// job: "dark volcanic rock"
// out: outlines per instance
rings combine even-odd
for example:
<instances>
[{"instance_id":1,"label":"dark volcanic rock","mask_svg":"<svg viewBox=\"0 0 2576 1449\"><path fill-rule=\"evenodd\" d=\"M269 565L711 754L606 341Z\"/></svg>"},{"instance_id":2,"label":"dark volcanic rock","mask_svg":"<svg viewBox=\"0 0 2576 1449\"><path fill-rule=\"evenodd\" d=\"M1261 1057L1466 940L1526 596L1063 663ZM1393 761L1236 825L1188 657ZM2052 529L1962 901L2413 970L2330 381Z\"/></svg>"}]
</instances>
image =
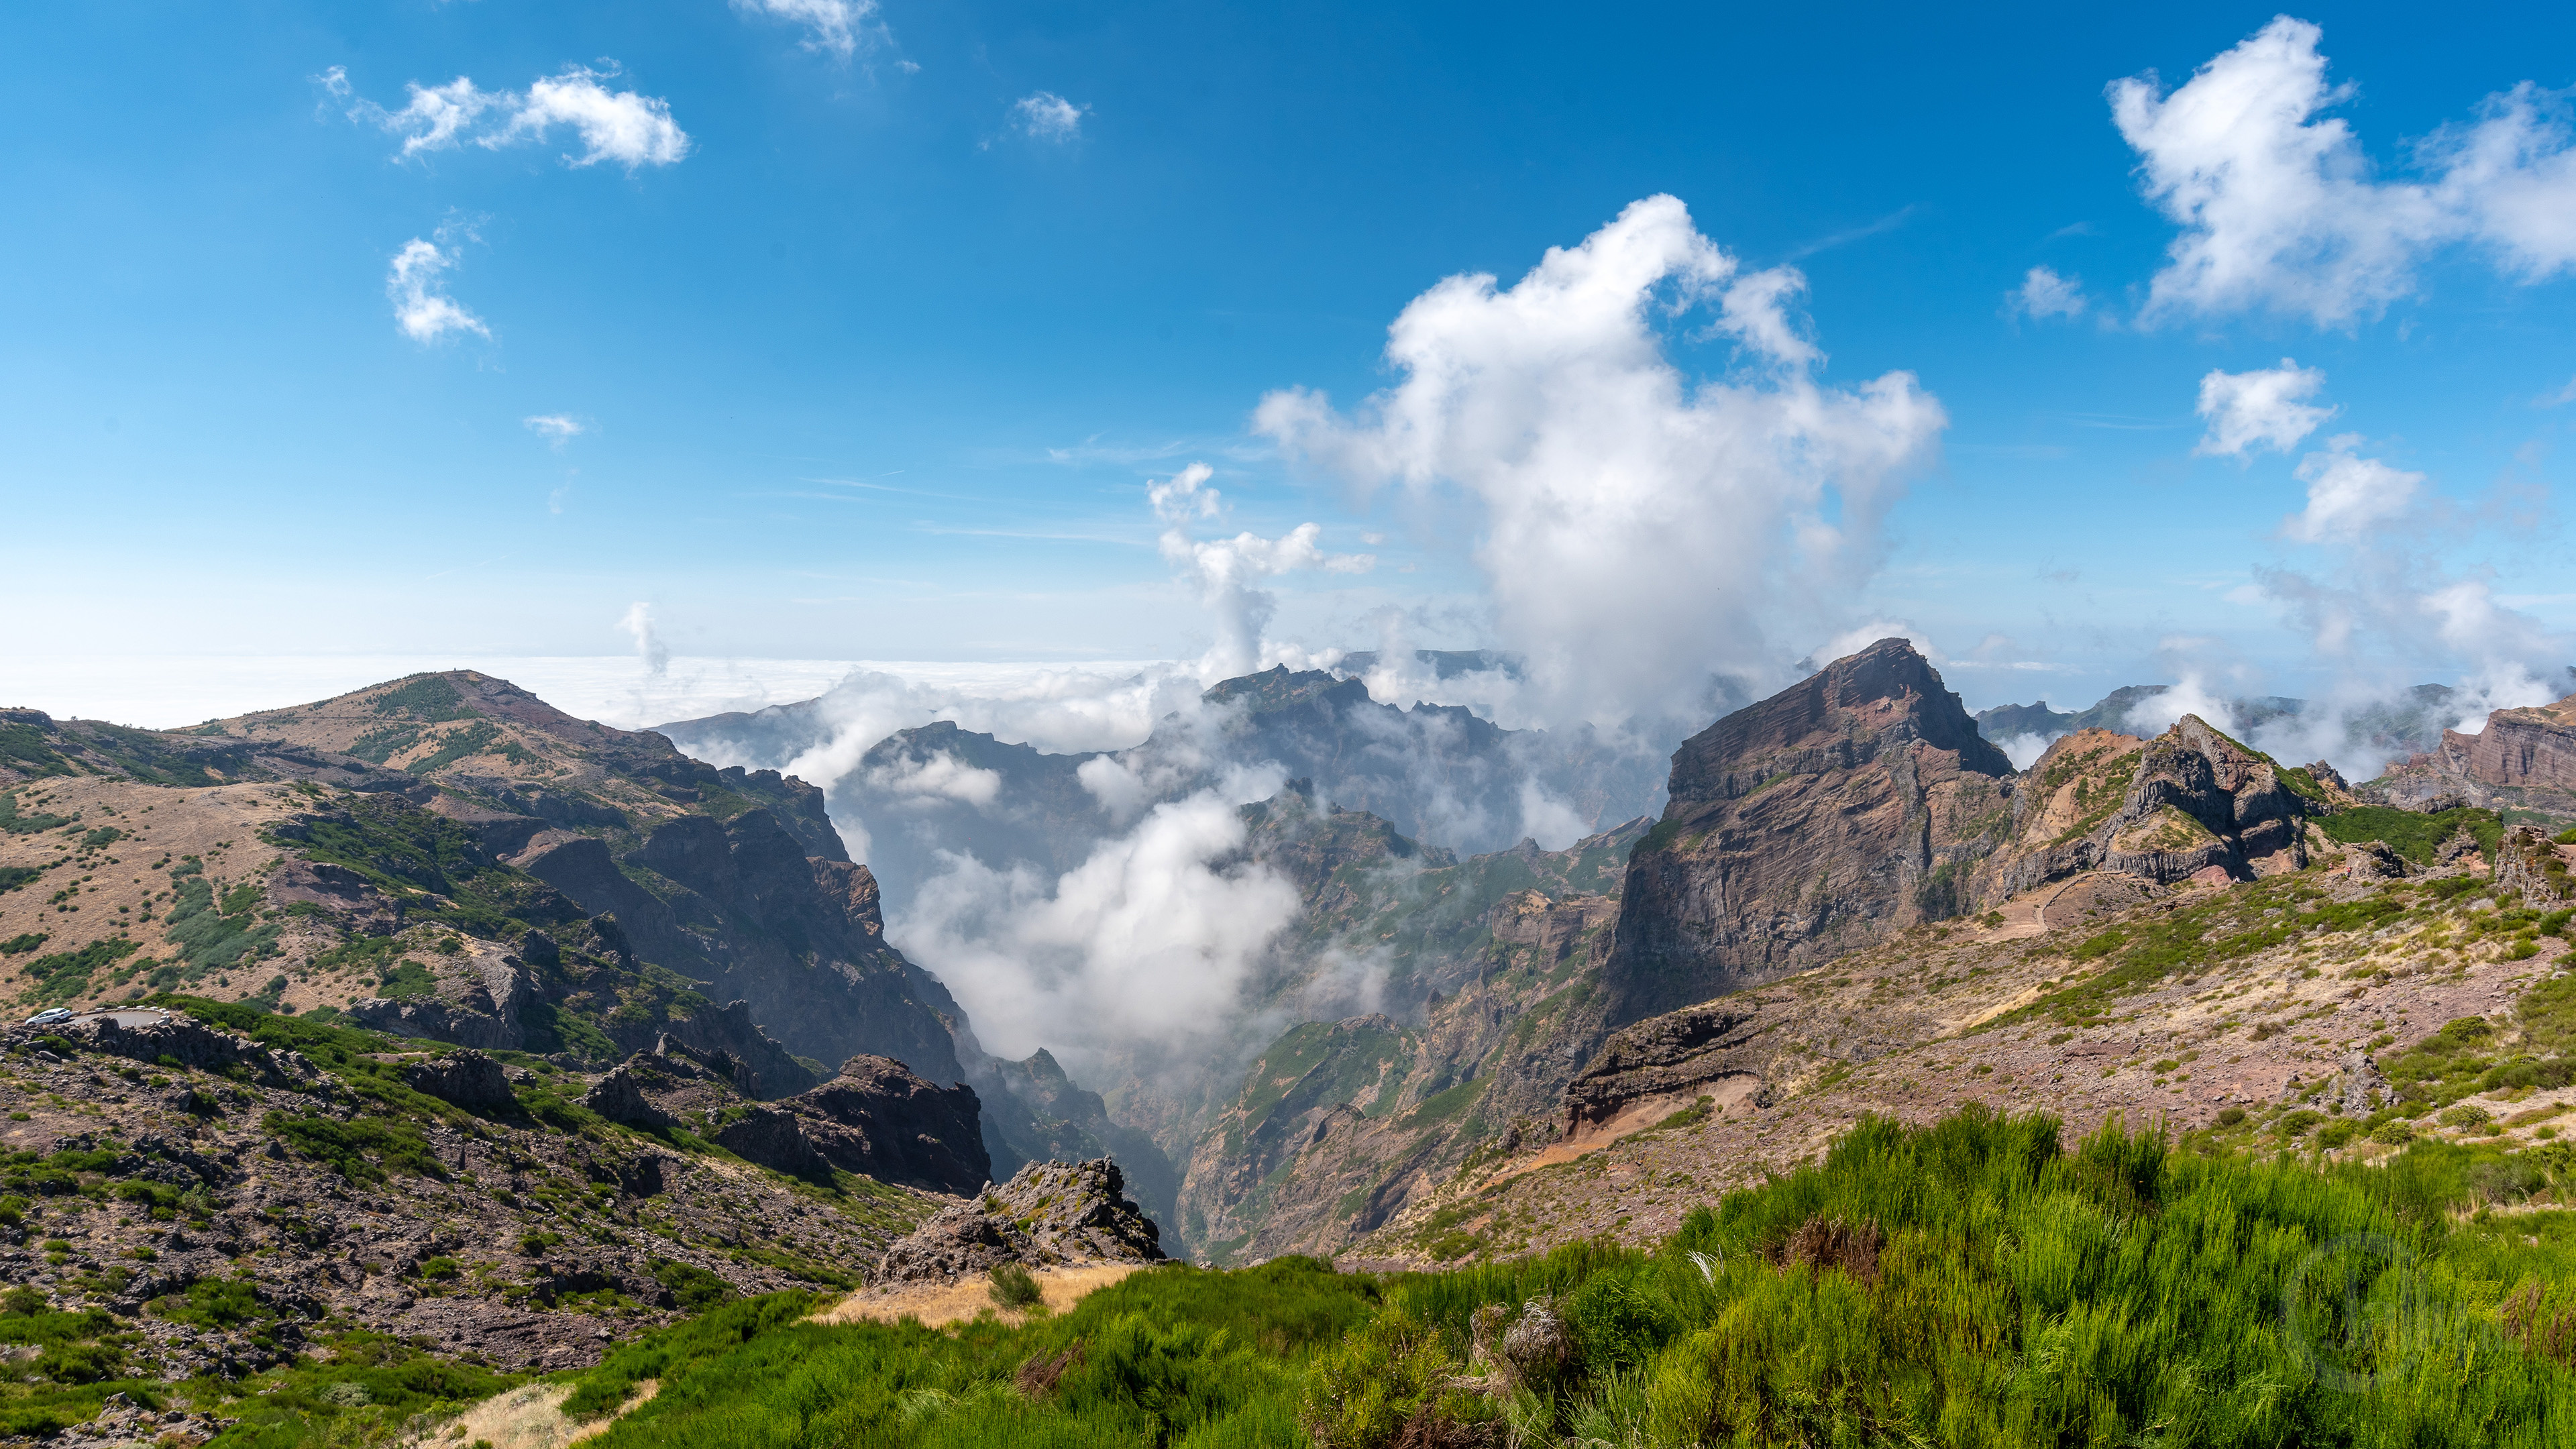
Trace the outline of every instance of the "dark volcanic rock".
<instances>
[{"instance_id":1,"label":"dark volcanic rock","mask_svg":"<svg viewBox=\"0 0 2576 1449\"><path fill-rule=\"evenodd\" d=\"M1044 1264L1091 1261L1150 1262L1164 1259L1157 1227L1124 1194L1124 1176L1114 1162L1102 1159L1077 1163L1054 1162L1031 1164L1004 1186L988 1188L973 1199L944 1209L887 1251L876 1276L879 1282L911 1281L985 1271L1004 1261Z\"/></svg>"},{"instance_id":2,"label":"dark volcanic rock","mask_svg":"<svg viewBox=\"0 0 2576 1449\"><path fill-rule=\"evenodd\" d=\"M805 1136L803 1118L780 1106L760 1104L747 1108L746 1115L712 1132L711 1140L751 1162L799 1177L818 1177L828 1173L828 1164Z\"/></svg>"},{"instance_id":3,"label":"dark volcanic rock","mask_svg":"<svg viewBox=\"0 0 2576 1449\"><path fill-rule=\"evenodd\" d=\"M649 1130L671 1126L671 1118L645 1098L632 1063L624 1063L608 1073L585 1094L584 1105L608 1120Z\"/></svg>"},{"instance_id":4,"label":"dark volcanic rock","mask_svg":"<svg viewBox=\"0 0 2576 1449\"><path fill-rule=\"evenodd\" d=\"M966 1084L941 1089L890 1058L863 1055L850 1058L837 1078L780 1104L800 1119L802 1133L820 1159L844 1171L959 1195L973 1192L990 1179L991 1165L980 1136L978 1095Z\"/></svg>"},{"instance_id":5,"label":"dark volcanic rock","mask_svg":"<svg viewBox=\"0 0 2576 1449\"><path fill-rule=\"evenodd\" d=\"M227 1076L243 1074L263 1085L291 1089L312 1082L318 1074L312 1064L295 1051L279 1053L239 1035L200 1022L184 1014L154 1010L123 1010L82 1017L68 1026L45 1029L90 1050L147 1064L160 1064L165 1057L184 1067ZM9 1028L9 1036L23 1041L44 1033L24 1026Z\"/></svg>"},{"instance_id":6,"label":"dark volcanic rock","mask_svg":"<svg viewBox=\"0 0 2576 1449\"><path fill-rule=\"evenodd\" d=\"M1031 1239L1007 1219L989 1212L975 1202L960 1202L943 1207L913 1232L889 1247L873 1275L879 1284L954 1279L965 1275L986 1273L1004 1263L1034 1261Z\"/></svg>"},{"instance_id":7,"label":"dark volcanic rock","mask_svg":"<svg viewBox=\"0 0 2576 1449\"><path fill-rule=\"evenodd\" d=\"M2005 833L2011 765L1977 728L1931 666L1903 639L1886 639L1761 703L1735 712L1688 741L1674 755L1664 818L1629 858L1616 950L1607 977L1614 1026L1791 972L1920 921L1954 915L1965 905L1964 876Z\"/></svg>"},{"instance_id":8,"label":"dark volcanic rock","mask_svg":"<svg viewBox=\"0 0 2576 1449\"><path fill-rule=\"evenodd\" d=\"M514 1113L518 1107L502 1064L478 1051L469 1049L447 1053L403 1068L403 1080L416 1090L481 1116L491 1117Z\"/></svg>"}]
</instances>

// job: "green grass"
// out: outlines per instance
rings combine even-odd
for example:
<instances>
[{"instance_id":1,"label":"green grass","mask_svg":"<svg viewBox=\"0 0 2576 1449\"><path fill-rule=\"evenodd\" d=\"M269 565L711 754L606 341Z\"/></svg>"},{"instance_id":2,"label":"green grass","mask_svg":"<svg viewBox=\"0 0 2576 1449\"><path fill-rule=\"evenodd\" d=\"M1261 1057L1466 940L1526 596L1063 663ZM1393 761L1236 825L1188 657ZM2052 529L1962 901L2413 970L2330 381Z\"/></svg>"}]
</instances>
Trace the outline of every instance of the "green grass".
<instances>
[{"instance_id":1,"label":"green grass","mask_svg":"<svg viewBox=\"0 0 2576 1449\"><path fill-rule=\"evenodd\" d=\"M45 735L34 726L13 722L0 722L0 764L6 764L23 775L41 778L76 774L75 768L47 742ZM8 813L14 813L14 804L10 803L0 815L0 822L5 822ZM12 796L0 795L0 802L14 802Z\"/></svg>"},{"instance_id":2,"label":"green grass","mask_svg":"<svg viewBox=\"0 0 2576 1449\"><path fill-rule=\"evenodd\" d=\"M35 984L24 999L38 1004L55 1005L75 999L90 989L94 973L111 967L140 948L134 942L121 936L93 942L77 950L38 956L24 970Z\"/></svg>"},{"instance_id":3,"label":"green grass","mask_svg":"<svg viewBox=\"0 0 2576 1449\"><path fill-rule=\"evenodd\" d=\"M2434 864L2439 846L2465 826L2491 860L2502 836L2502 821L2493 811L2473 808L2456 809L2431 815L2381 806L2361 806L2316 818L2316 823L2330 838L2347 845L2377 839L2408 860L2420 865Z\"/></svg>"},{"instance_id":4,"label":"green grass","mask_svg":"<svg viewBox=\"0 0 2576 1449\"><path fill-rule=\"evenodd\" d=\"M2226 1154L2208 1142L2104 1129L2065 1150L2055 1120L1969 1111L1924 1128L1866 1119L1814 1164L1694 1211L1673 1238L1649 1251L1582 1241L1533 1258L1381 1279L1294 1257L1237 1272L1158 1267L1018 1326L988 1317L942 1332L908 1324L815 1325L803 1293L737 1300L616 1350L579 1380L566 1411L589 1419L615 1412L650 1378L660 1392L591 1442L605 1449L863 1444L891 1449L1271 1445L1350 1449L1469 1443L1689 1445L2545 1445L2576 1436L2576 1377L2565 1363L2564 1324L2576 1310L2576 1213L2461 1217L2464 1209L2575 1186L2576 1150L2506 1156L2491 1149L2421 1143L2375 1169ZM1468 1352L1480 1310L1500 1323L1534 1300L1552 1306L1575 1349L1560 1375L1485 1393Z\"/></svg>"},{"instance_id":5,"label":"green grass","mask_svg":"<svg viewBox=\"0 0 2576 1449\"><path fill-rule=\"evenodd\" d=\"M437 748L430 754L403 767L410 773L429 775L457 761L485 751L500 735L500 727L487 719L450 732L439 738Z\"/></svg>"},{"instance_id":6,"label":"green grass","mask_svg":"<svg viewBox=\"0 0 2576 1449\"><path fill-rule=\"evenodd\" d=\"M798 1322L813 1300L795 1293L741 1301L614 1352L579 1383L566 1411L597 1416L625 1402L642 1379L660 1380L660 1393L590 1444L606 1449L648 1445L775 1449L812 1445L925 1446L1186 1446L1291 1445L1301 1441L1296 1411L1307 1357L1364 1322L1377 1307L1377 1283L1311 1259L1289 1258L1239 1272L1204 1272L1176 1264L1139 1273L1090 1295L1071 1311L1015 1326L986 1318L947 1334L907 1324L830 1327ZM1063 1356L1080 1344L1051 1388L1033 1395L1013 1387L1022 1365Z\"/></svg>"},{"instance_id":7,"label":"green grass","mask_svg":"<svg viewBox=\"0 0 2576 1449\"><path fill-rule=\"evenodd\" d=\"M20 811L17 792L0 792L0 830L10 834L34 834L71 824L73 817L39 813L27 814ZM0 740L5 740L7 729L27 729L23 726L0 727ZM58 773L70 773L68 767Z\"/></svg>"},{"instance_id":8,"label":"green grass","mask_svg":"<svg viewBox=\"0 0 2576 1449\"><path fill-rule=\"evenodd\" d=\"M192 864L172 873L173 893L165 939L178 949L184 966L176 979L193 982L205 974L275 955L280 926L259 923L254 912L261 893L248 881L232 888L218 902L212 882Z\"/></svg>"},{"instance_id":9,"label":"green grass","mask_svg":"<svg viewBox=\"0 0 2576 1449\"><path fill-rule=\"evenodd\" d=\"M435 673L412 677L379 697L373 703L373 710L380 715L400 715L425 723L435 723L476 717L476 712L465 706L462 697L449 680Z\"/></svg>"},{"instance_id":10,"label":"green grass","mask_svg":"<svg viewBox=\"0 0 2576 1449\"><path fill-rule=\"evenodd\" d=\"M1529 1439L1572 1435L1646 1444L2543 1444L2576 1432L2576 1380L2560 1362L2527 1352L2491 1306L2520 1291L2556 1309L2576 1296L2567 1214L2543 1215L2552 1247L2531 1249L2525 1228L2457 1230L2444 1213L2481 1190L2458 1149L2413 1149L2388 1170L2322 1170L2297 1162L2202 1156L2111 1127L2062 1153L2053 1120L1964 1114L1923 1130L1869 1121L1836 1144L1823 1163L1694 1213L1674 1239L1650 1254L1581 1243L1540 1258L1397 1281L1384 1314L1317 1365L1308 1402L1336 1449L1383 1449L1416 1414L1467 1418L1499 1412ZM1546 1393L1480 1404L1443 1386L1462 1372L1472 1313L1537 1298L1552 1300L1582 1346L1580 1373ZM1801 1264L1782 1250L1804 1225L1865 1225L1881 1235L1873 1270Z\"/></svg>"}]
</instances>

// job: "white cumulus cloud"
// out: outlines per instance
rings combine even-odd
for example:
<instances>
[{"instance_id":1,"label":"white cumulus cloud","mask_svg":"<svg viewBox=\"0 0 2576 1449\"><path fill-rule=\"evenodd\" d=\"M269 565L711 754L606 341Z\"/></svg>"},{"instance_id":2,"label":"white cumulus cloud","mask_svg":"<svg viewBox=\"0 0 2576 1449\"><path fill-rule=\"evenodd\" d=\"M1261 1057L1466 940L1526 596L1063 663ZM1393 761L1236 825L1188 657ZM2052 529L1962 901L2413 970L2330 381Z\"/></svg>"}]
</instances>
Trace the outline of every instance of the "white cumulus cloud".
<instances>
[{"instance_id":1,"label":"white cumulus cloud","mask_svg":"<svg viewBox=\"0 0 2576 1449\"><path fill-rule=\"evenodd\" d=\"M1200 594L1217 637L1198 672L1206 684L1251 672L1279 649L1265 645L1263 634L1275 608L1274 596L1254 586L1257 580L1303 569L1362 574L1375 566L1374 554L1329 554L1319 547L1320 527L1310 521L1273 540L1244 531L1230 538L1198 539L1192 533L1195 520L1217 518L1222 508L1220 491L1207 485L1214 471L1203 463L1193 463L1172 479L1149 485L1147 499L1165 528L1158 542L1164 558L1179 567Z\"/></svg>"},{"instance_id":2,"label":"white cumulus cloud","mask_svg":"<svg viewBox=\"0 0 2576 1449\"><path fill-rule=\"evenodd\" d=\"M2265 448L2286 452L2324 423L2335 410L2305 402L2322 388L2326 377L2321 369L2301 369L2293 359L2284 358L2279 367L2231 374L2214 368L2201 381L2196 412L2208 423L2207 433L2194 450L2195 455L2247 458L2252 451Z\"/></svg>"},{"instance_id":3,"label":"white cumulus cloud","mask_svg":"<svg viewBox=\"0 0 2576 1449\"><path fill-rule=\"evenodd\" d=\"M2576 130L2569 125L2567 95L2525 83L2486 99L2475 122L2444 127L2413 148L2423 174L2419 179L2382 180L2347 122L2323 113L2352 96L2352 86L2329 84L2318 25L2281 15L2167 95L2153 74L2122 79L2108 88L2115 123L2139 157L2140 182L2148 199L2184 229L2152 283L2144 318L2152 322L2185 314L2269 310L2337 327L2373 316L2414 289L2416 269L2432 249L2453 243L2481 243L2524 280L2538 280L2576 263Z\"/></svg>"},{"instance_id":4,"label":"white cumulus cloud","mask_svg":"<svg viewBox=\"0 0 2576 1449\"><path fill-rule=\"evenodd\" d=\"M1349 413L1302 387L1269 393L1254 423L1292 456L1357 482L1465 498L1483 514L1475 558L1488 582L1497 641L1524 659L1533 719L1620 726L1639 714L1699 717L1735 685L1782 682L1790 659L1781 640L1822 637L1849 622L1852 597L1880 559L1879 521L1909 475L1929 464L1946 415L1906 371L1839 388L1815 380L1820 355L1788 307L1805 282L1792 268L1750 272L1696 229L1682 201L1662 195L1638 201L1575 247L1555 248L1510 288L1488 275L1451 276L1412 301L1390 327L1386 358L1402 379ZM1722 379L1689 380L1668 359L1664 331L1703 306L1738 349L1739 370Z\"/></svg>"},{"instance_id":5,"label":"white cumulus cloud","mask_svg":"<svg viewBox=\"0 0 2576 1449\"><path fill-rule=\"evenodd\" d=\"M2356 456L2363 439L2359 434L2343 434L2328 440L2327 449L2306 454L2297 470L2297 477L2308 484L2308 506L2284 525L2288 536L2303 542L2351 542L2403 514L2413 501L2426 475L2397 469L2379 459Z\"/></svg>"},{"instance_id":6,"label":"white cumulus cloud","mask_svg":"<svg viewBox=\"0 0 2576 1449\"><path fill-rule=\"evenodd\" d=\"M465 332L489 338L489 328L482 320L446 294L445 274L456 265L456 250L414 237L392 259L386 287L400 332L418 343L431 344Z\"/></svg>"},{"instance_id":7,"label":"white cumulus cloud","mask_svg":"<svg viewBox=\"0 0 2576 1449\"><path fill-rule=\"evenodd\" d=\"M1051 881L1026 870L1003 872L961 855L889 923L889 933L909 956L953 985L986 1044L1011 1057L1045 1046L1080 1064L1106 1052L1176 1048L1217 1035L1239 1014L1243 983L1300 909L1296 891L1278 875L1239 857L1247 832L1236 805L1277 791L1276 772L1222 793L1211 790L1153 808L1130 832L1101 843L1081 865Z\"/></svg>"},{"instance_id":8,"label":"white cumulus cloud","mask_svg":"<svg viewBox=\"0 0 2576 1449\"><path fill-rule=\"evenodd\" d=\"M485 91L464 75L437 87L408 83L409 100L401 110L390 110L370 100L353 100L347 113L351 120L374 125L401 138L402 157L456 147L469 140L488 149L541 140L560 125L577 132L583 152L564 156L567 165L587 166L608 160L632 171L642 166L675 164L687 155L693 143L672 118L668 101L629 91L612 91L603 83L619 74L613 61L603 69L569 65L558 75L536 79L525 92ZM342 67L333 67L321 79L327 93L347 99L354 91Z\"/></svg>"},{"instance_id":9,"label":"white cumulus cloud","mask_svg":"<svg viewBox=\"0 0 2576 1449\"><path fill-rule=\"evenodd\" d=\"M1077 105L1054 93L1042 90L1014 102L1012 113L1014 124L1025 134L1034 139L1059 143L1071 141L1078 136L1082 118L1091 108L1086 105Z\"/></svg>"}]
</instances>

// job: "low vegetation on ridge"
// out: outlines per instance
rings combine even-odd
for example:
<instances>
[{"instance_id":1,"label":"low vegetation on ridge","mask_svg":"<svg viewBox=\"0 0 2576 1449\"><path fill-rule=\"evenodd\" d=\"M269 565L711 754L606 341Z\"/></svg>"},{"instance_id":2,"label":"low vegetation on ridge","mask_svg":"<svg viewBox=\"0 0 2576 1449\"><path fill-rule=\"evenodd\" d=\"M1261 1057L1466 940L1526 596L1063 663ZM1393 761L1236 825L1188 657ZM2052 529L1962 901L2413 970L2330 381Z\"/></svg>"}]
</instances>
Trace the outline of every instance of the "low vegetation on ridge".
<instances>
[{"instance_id":1,"label":"low vegetation on ridge","mask_svg":"<svg viewBox=\"0 0 2576 1449\"><path fill-rule=\"evenodd\" d=\"M1063 1315L982 1319L955 1329L803 1321L814 1300L798 1293L740 1302L622 1348L576 1381L567 1412L611 1415L651 1379L660 1391L610 1422L595 1445L774 1449L840 1443L922 1448L1303 1445L1347 1449L1525 1445L1896 1444L2023 1446L2044 1443L2535 1445L2563 1442L2576 1417L2576 1213L2460 1214L2479 1200L2456 1147L2427 1143L2378 1170L2213 1151L2113 1124L2064 1149L2055 1118L1968 1112L1922 1127L1866 1120L1816 1164L1704 1206L1651 1250L1584 1241L1532 1258L1434 1273L1336 1274L1321 1259L1287 1258L1242 1271L1156 1268L1100 1290Z\"/></svg>"}]
</instances>

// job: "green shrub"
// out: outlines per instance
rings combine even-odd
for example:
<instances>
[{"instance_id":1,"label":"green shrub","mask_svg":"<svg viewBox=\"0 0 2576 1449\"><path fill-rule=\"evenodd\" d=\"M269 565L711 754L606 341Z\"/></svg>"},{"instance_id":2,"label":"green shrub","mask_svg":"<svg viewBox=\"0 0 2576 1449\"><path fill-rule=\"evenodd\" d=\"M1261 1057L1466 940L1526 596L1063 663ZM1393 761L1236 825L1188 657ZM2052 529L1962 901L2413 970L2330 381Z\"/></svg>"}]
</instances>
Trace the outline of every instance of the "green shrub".
<instances>
[{"instance_id":1,"label":"green shrub","mask_svg":"<svg viewBox=\"0 0 2576 1449\"><path fill-rule=\"evenodd\" d=\"M989 1272L990 1286L989 1293L994 1303L1005 1309L1019 1311L1039 1307L1043 1302L1043 1294L1040 1286L1027 1268L1017 1263L1006 1262L995 1266Z\"/></svg>"}]
</instances>

